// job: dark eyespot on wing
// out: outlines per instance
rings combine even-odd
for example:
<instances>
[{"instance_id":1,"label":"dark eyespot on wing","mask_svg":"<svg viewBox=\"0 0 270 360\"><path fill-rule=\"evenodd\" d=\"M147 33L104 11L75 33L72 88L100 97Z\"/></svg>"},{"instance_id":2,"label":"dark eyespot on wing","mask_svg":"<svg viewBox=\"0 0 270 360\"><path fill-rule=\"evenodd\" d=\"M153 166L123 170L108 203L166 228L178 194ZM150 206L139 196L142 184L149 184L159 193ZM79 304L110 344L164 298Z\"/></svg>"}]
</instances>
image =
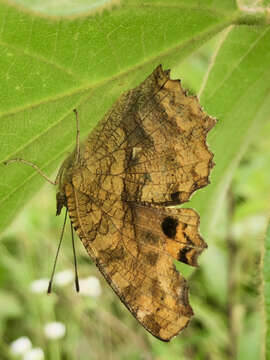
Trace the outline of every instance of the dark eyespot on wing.
<instances>
[{"instance_id":1,"label":"dark eyespot on wing","mask_svg":"<svg viewBox=\"0 0 270 360\"><path fill-rule=\"evenodd\" d=\"M188 247L184 247L186 248L180 250L178 256L178 260L184 263L188 264L188 261L187 254L191 249L191 248L187 246Z\"/></svg>"},{"instance_id":2,"label":"dark eyespot on wing","mask_svg":"<svg viewBox=\"0 0 270 360\"><path fill-rule=\"evenodd\" d=\"M174 238L176 234L176 229L178 224L178 220L172 217L168 216L163 221L161 225L163 232L166 236L170 238Z\"/></svg>"},{"instance_id":3,"label":"dark eyespot on wing","mask_svg":"<svg viewBox=\"0 0 270 360\"><path fill-rule=\"evenodd\" d=\"M179 191L176 192L172 193L171 196L171 200L176 203L180 202L180 197L179 199L180 193Z\"/></svg>"}]
</instances>

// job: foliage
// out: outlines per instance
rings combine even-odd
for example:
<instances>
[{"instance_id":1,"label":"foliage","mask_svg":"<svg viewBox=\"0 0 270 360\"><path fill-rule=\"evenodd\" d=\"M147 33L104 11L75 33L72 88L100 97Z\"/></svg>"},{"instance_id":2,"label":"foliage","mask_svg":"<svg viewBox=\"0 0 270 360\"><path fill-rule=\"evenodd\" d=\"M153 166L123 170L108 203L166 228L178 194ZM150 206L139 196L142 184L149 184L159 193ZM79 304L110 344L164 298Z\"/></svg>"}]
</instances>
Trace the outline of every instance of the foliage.
<instances>
[{"instance_id":1,"label":"foliage","mask_svg":"<svg viewBox=\"0 0 270 360\"><path fill-rule=\"evenodd\" d=\"M209 148L214 152L216 165L213 170L210 186L197 192L187 206L197 208L201 218L201 231L209 246L200 263L200 269L190 275L191 301L196 314L193 321L183 334L169 344L163 344L147 335L125 311L103 281L104 294L99 300L78 298L69 288L59 288L49 299L42 294L33 296L29 291L29 284L36 278L47 276L53 253L56 246L51 239L56 239L56 220L47 213L55 211L49 200L53 196L48 187L33 200L14 225L4 235L1 243L0 282L3 289L0 299L0 320L0 352L3 359L10 359L8 344L17 337L27 334L37 346L42 347L50 359L98 359L110 356L114 359L175 359L179 358L196 359L249 359L259 358L262 349L263 319L258 313L260 280L260 243L266 222L266 213L269 209L269 142L270 128L267 124L270 108L270 41L269 16L264 8L241 6L232 0L208 0L202 1L128 0L121 2L88 2L89 6L98 3L102 8L85 7L83 0L67 8L64 17L47 2L42 9L38 1L28 2L26 10L24 1L17 1L20 6L8 3L2 0L0 4L1 46L0 149L1 182L0 187L1 231L9 224L19 210L44 182L31 168L16 163L4 168L3 162L9 158L20 157L36 162L46 173L51 174L74 145L75 121L71 110L76 107L79 112L82 136L86 135L111 106L122 92L138 84L161 62L165 68L172 68L173 76L182 79L184 85L199 96L205 110L219 121L208 137ZM43 338L42 327L47 321L62 320L67 326L67 336L56 344ZM80 248L80 270L83 275L91 273L99 276ZM61 266L71 267L71 252L65 244ZM180 266L181 271L188 273L186 266Z\"/></svg>"}]
</instances>

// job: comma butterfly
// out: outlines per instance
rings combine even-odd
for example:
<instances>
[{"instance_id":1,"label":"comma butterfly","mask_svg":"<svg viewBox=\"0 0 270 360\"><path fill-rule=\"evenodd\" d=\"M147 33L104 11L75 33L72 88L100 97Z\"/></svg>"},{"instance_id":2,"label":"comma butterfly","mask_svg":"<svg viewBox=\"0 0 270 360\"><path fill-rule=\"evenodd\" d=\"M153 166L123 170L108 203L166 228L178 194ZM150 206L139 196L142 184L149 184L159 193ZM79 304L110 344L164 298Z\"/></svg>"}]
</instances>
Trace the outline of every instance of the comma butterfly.
<instances>
[{"instance_id":1,"label":"comma butterfly","mask_svg":"<svg viewBox=\"0 0 270 360\"><path fill-rule=\"evenodd\" d=\"M213 166L213 155L208 149L206 142L207 133L215 125L216 121L203 112L196 97L187 95L181 86L180 81L170 79L169 70L165 71L159 65L150 76L137 87L123 94L91 133L81 146L78 142L74 151L64 162L59 171L57 179L59 190L57 197L57 215L66 207L73 226L90 256L115 292L135 318L154 336L164 341L168 341L186 327L193 313L188 300L188 286L186 280L175 268L174 259L197 267L197 258L207 246L198 232L199 217L193 209L182 209L170 207L186 202L194 191L207 185L210 170Z\"/></svg>"}]
</instances>

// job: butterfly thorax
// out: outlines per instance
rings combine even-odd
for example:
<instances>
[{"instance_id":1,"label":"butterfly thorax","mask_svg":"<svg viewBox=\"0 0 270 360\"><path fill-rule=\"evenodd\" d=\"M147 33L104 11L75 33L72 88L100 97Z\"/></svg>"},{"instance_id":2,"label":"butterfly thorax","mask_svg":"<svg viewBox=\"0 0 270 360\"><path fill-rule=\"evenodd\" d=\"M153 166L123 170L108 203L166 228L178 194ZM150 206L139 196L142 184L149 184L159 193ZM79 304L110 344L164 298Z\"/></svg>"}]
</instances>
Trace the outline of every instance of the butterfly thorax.
<instances>
[{"instance_id":1,"label":"butterfly thorax","mask_svg":"<svg viewBox=\"0 0 270 360\"><path fill-rule=\"evenodd\" d=\"M72 174L74 170L76 155L76 148L63 162L60 168L59 169L57 176L58 182L58 191L56 195L56 209L57 207L56 215L60 215L62 208L67 206L67 202L65 192L65 185L72 182Z\"/></svg>"}]
</instances>

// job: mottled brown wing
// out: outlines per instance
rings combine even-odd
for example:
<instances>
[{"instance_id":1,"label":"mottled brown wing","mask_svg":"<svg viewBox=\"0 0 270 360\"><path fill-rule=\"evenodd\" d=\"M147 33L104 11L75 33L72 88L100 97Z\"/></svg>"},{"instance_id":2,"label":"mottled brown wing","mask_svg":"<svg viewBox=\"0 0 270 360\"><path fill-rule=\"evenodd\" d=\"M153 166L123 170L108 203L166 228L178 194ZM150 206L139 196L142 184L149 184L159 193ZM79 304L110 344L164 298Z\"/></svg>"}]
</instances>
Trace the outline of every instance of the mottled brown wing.
<instances>
[{"instance_id":1,"label":"mottled brown wing","mask_svg":"<svg viewBox=\"0 0 270 360\"><path fill-rule=\"evenodd\" d=\"M140 202L167 204L179 204L187 201L193 192L209 183L208 175L213 165L212 159L213 155L207 147L206 142L207 133L214 125L216 121L203 112L196 97L187 95L181 86L180 81L169 79L169 71L165 71L159 66L145 81L136 88L122 95L107 115L93 133L89 137L84 155L85 165L91 186L94 192L97 184L101 190L112 192L120 196L122 200ZM95 183L91 180L95 176Z\"/></svg>"},{"instance_id":2,"label":"mottled brown wing","mask_svg":"<svg viewBox=\"0 0 270 360\"><path fill-rule=\"evenodd\" d=\"M173 260L179 259L195 266L197 255L207 246L198 234L198 216L192 209L170 209L162 207L147 207L119 201L115 199L109 200L103 207L89 195L85 194L68 184L66 188L69 215L74 227L88 252L108 282L122 301L135 317L148 331L161 340L168 341L182 330L188 323L193 313L188 301L188 287L184 278L174 267Z\"/></svg>"},{"instance_id":3,"label":"mottled brown wing","mask_svg":"<svg viewBox=\"0 0 270 360\"><path fill-rule=\"evenodd\" d=\"M118 296L145 328L158 338L168 341L186 326L192 314L192 310L188 302L188 290L185 279L175 269L173 262L174 258L196 267L198 256L206 246L198 233L199 216L191 209L173 209L164 207L169 204L179 204L187 200L193 191L207 184L213 156L206 146L206 135L216 121L203 113L196 98L187 96L182 89L179 81L170 80L168 71L164 71L159 66L145 81L136 88L122 95L106 116L88 138L85 144L81 147L79 163L68 172L63 183L70 218L86 249Z\"/></svg>"}]
</instances>

